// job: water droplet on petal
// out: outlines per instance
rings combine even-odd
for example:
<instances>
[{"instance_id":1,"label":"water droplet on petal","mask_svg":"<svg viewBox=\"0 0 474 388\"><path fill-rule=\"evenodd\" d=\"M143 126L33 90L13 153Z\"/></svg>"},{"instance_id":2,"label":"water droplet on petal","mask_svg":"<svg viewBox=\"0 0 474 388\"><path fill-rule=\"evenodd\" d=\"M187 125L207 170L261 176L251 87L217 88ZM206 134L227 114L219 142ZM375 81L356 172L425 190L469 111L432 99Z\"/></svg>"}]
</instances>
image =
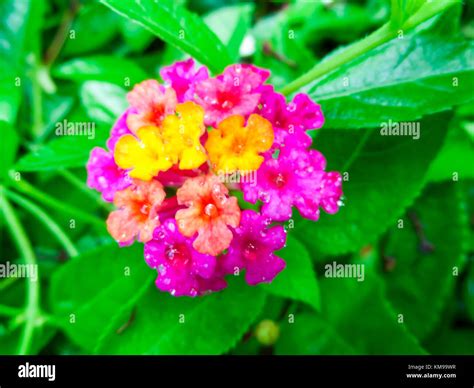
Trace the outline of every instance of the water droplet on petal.
<instances>
[{"instance_id":1,"label":"water droplet on petal","mask_svg":"<svg viewBox=\"0 0 474 388\"><path fill-rule=\"evenodd\" d=\"M204 209L204 213L209 217L214 217L218 215L218 210L216 206L214 204L210 203L206 205Z\"/></svg>"},{"instance_id":2,"label":"water droplet on petal","mask_svg":"<svg viewBox=\"0 0 474 388\"><path fill-rule=\"evenodd\" d=\"M247 243L243 251L243 255L246 260L253 261L256 259L258 255L257 248L254 242L252 241L251 241Z\"/></svg>"},{"instance_id":3,"label":"water droplet on petal","mask_svg":"<svg viewBox=\"0 0 474 388\"><path fill-rule=\"evenodd\" d=\"M258 195L260 199L263 203L268 203L270 201L270 197L268 193L264 191L260 191Z\"/></svg>"},{"instance_id":4,"label":"water droplet on petal","mask_svg":"<svg viewBox=\"0 0 474 388\"><path fill-rule=\"evenodd\" d=\"M225 100L221 105L222 108L225 109L231 109L233 107L233 103L231 101L227 100Z\"/></svg>"},{"instance_id":5,"label":"water droplet on petal","mask_svg":"<svg viewBox=\"0 0 474 388\"><path fill-rule=\"evenodd\" d=\"M166 269L161 263L158 267L158 271L160 275L164 276L166 272Z\"/></svg>"}]
</instances>

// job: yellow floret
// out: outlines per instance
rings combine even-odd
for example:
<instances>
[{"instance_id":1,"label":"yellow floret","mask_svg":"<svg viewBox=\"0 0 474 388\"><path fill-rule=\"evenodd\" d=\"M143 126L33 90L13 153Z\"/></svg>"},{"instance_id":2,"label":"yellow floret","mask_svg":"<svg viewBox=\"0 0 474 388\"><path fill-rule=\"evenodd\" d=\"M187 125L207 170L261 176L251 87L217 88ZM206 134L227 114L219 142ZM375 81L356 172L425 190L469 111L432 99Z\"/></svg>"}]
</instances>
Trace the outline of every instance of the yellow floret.
<instances>
[{"instance_id":1,"label":"yellow floret","mask_svg":"<svg viewBox=\"0 0 474 388\"><path fill-rule=\"evenodd\" d=\"M130 169L129 173L130 177L148 181L158 174L159 171L167 171L173 164L173 160L167 153L158 128L150 126L141 128L137 131L136 136L130 135L125 135L120 138L116 144L114 153L115 161L119 167L126 169Z\"/></svg>"},{"instance_id":2,"label":"yellow floret","mask_svg":"<svg viewBox=\"0 0 474 388\"><path fill-rule=\"evenodd\" d=\"M244 117L236 115L232 116L225 119L218 125L217 129L212 129L209 134L205 147L208 152L212 167L216 172L223 173L231 173L237 171L243 174L256 170L259 168L264 159L260 154L270 149L274 140L274 135L272 126L269 121L257 114L251 114L247 122L247 126L244 128Z\"/></svg>"}]
</instances>

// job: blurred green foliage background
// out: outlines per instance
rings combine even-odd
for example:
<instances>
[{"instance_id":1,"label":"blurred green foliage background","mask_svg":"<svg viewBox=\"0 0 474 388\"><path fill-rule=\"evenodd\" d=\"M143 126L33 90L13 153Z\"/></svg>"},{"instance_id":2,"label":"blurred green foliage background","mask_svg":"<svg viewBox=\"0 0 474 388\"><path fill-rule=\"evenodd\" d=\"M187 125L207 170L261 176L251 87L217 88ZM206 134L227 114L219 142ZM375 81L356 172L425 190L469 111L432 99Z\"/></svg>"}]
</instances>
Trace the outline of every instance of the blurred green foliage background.
<instances>
[{"instance_id":1,"label":"blurred green foliage background","mask_svg":"<svg viewBox=\"0 0 474 388\"><path fill-rule=\"evenodd\" d=\"M474 162L473 3L447 0L386 0L258 2L211 0L170 1L94 0L0 0L0 127L1 137L0 228L2 252L0 262L39 264L40 280L35 283L21 278L0 278L0 354L474 354ZM126 106L125 94L134 84L148 78L157 78L160 67L191 56L217 73L232 62L248 62L272 70L271 82L288 96L303 90L322 106L327 124L315 134L314 146L328 158L328 168L344 173L344 205L336 216L323 215L315 224L296 215L288 224L288 246L280 253L289 266L271 285L248 287L235 278L224 292L196 299L176 298L158 292L153 284L155 274L143 263L142 245L119 249L107 234L104 222L110 209L86 184L85 163L93 146L103 146L114 121ZM365 280L325 277L325 265L331 262L365 264ZM421 137L380 136L381 124L390 120L420 122ZM65 119L71 122L95 122L95 136L57 136L55 125Z\"/></svg>"}]
</instances>

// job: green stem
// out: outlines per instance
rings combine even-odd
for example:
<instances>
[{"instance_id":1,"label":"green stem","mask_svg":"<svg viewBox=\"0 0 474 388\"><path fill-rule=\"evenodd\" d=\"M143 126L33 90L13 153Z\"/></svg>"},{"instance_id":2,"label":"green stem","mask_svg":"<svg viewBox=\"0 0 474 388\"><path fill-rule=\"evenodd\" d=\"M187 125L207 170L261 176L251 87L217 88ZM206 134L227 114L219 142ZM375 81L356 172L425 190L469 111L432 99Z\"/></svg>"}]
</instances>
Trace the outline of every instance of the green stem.
<instances>
[{"instance_id":1,"label":"green stem","mask_svg":"<svg viewBox=\"0 0 474 388\"><path fill-rule=\"evenodd\" d=\"M8 306L4 305L0 305L0 316L13 317L17 316L23 312L23 310L21 309Z\"/></svg>"},{"instance_id":2,"label":"green stem","mask_svg":"<svg viewBox=\"0 0 474 388\"><path fill-rule=\"evenodd\" d=\"M58 200L39 190L27 182L23 179L19 180L14 179L13 172L10 172L10 176L15 184L15 188L25 194L37 200L45 205L60 211L71 215L88 223L92 224L101 228L105 228L105 222L101 219L95 216L93 216L79 209L66 204Z\"/></svg>"},{"instance_id":3,"label":"green stem","mask_svg":"<svg viewBox=\"0 0 474 388\"><path fill-rule=\"evenodd\" d=\"M8 197L13 201L27 210L32 214L47 227L62 245L70 257L74 257L80 255L73 243L66 234L60 227L48 214L35 204L27 199L10 191L7 189L5 189L7 197Z\"/></svg>"},{"instance_id":4,"label":"green stem","mask_svg":"<svg viewBox=\"0 0 474 388\"><path fill-rule=\"evenodd\" d=\"M31 244L23 228L16 215L14 210L4 195L4 189L0 186L0 207L4 214L6 224L17 247L27 265L33 266L37 265L36 257ZM29 353L33 338L35 326L35 321L39 312L40 284L38 278L37 281L27 281L26 321L21 334L18 350L18 355L26 355Z\"/></svg>"},{"instance_id":5,"label":"green stem","mask_svg":"<svg viewBox=\"0 0 474 388\"><path fill-rule=\"evenodd\" d=\"M89 197L102 208L109 212L113 210L111 205L101 199L100 195L88 188L83 181L82 181L75 175L68 170L58 170L58 175L62 176L64 179L77 188L82 192Z\"/></svg>"},{"instance_id":6,"label":"green stem","mask_svg":"<svg viewBox=\"0 0 474 388\"><path fill-rule=\"evenodd\" d=\"M365 38L349 46L342 51L317 64L308 72L294 81L282 88L280 92L285 95L289 95L304 86L328 73L355 58L389 40L394 36L394 32L388 24L386 24Z\"/></svg>"},{"instance_id":7,"label":"green stem","mask_svg":"<svg viewBox=\"0 0 474 388\"><path fill-rule=\"evenodd\" d=\"M41 311L39 311L35 320L35 327L39 327L45 325L56 327L60 327L60 322L53 316L45 313ZM12 318L7 327L7 330L11 332L16 330L16 329L24 324L27 318L25 312L19 309L19 314Z\"/></svg>"},{"instance_id":8,"label":"green stem","mask_svg":"<svg viewBox=\"0 0 474 388\"><path fill-rule=\"evenodd\" d=\"M439 1L427 2L412 16L405 21L402 28L405 31L409 30L415 27L434 16L444 11L450 7L461 2L458 0L437 0Z\"/></svg>"},{"instance_id":9,"label":"green stem","mask_svg":"<svg viewBox=\"0 0 474 388\"><path fill-rule=\"evenodd\" d=\"M47 50L44 58L44 62L47 67L50 68L57 58L67 38L73 21L80 7L80 0L71 0L69 6L70 7L66 10L61 19L61 23L50 45Z\"/></svg>"},{"instance_id":10,"label":"green stem","mask_svg":"<svg viewBox=\"0 0 474 388\"><path fill-rule=\"evenodd\" d=\"M399 30L406 32L458 2L457 0L453 1L440 1L436 3L427 3L423 6L413 16L408 19L398 28L392 23L388 22L368 36L361 40L350 45L314 66L311 70L284 87L279 91L285 95L290 95L304 86L317 79L327 74L348 62L396 37Z\"/></svg>"}]
</instances>

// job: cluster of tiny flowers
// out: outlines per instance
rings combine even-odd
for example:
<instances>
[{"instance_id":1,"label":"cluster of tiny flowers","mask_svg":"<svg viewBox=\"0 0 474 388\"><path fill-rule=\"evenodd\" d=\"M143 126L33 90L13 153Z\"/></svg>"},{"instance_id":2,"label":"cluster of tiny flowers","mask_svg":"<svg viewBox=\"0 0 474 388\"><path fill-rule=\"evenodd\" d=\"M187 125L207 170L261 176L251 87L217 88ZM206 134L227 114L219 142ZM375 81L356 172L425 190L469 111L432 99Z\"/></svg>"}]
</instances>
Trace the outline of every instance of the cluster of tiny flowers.
<instances>
[{"instance_id":1,"label":"cluster of tiny flowers","mask_svg":"<svg viewBox=\"0 0 474 388\"><path fill-rule=\"evenodd\" d=\"M286 232L281 223L291 219L293 206L306 218L317 221L321 208L329 214L338 210L342 193L340 173L325 171L326 161L321 153L311 148L311 138L306 131L320 128L324 121L320 107L304 94L298 94L289 103L266 82L270 72L252 65L238 64L227 67L221 75L211 78L206 67L196 68L193 60L189 59L160 70L163 85L156 80L147 80L136 85L127 97L129 106L113 127L105 148L94 148L87 163L88 185L101 193L104 200L115 205L107 220L108 232L122 246L130 245L136 240L145 244L144 253L146 263L158 273L156 284L159 289L177 296L196 296L226 288L226 276L244 273L247 284L270 283L287 264L274 253L285 246ZM260 211L243 210L251 204ZM229 183L231 175L240 178Z\"/></svg>"}]
</instances>

